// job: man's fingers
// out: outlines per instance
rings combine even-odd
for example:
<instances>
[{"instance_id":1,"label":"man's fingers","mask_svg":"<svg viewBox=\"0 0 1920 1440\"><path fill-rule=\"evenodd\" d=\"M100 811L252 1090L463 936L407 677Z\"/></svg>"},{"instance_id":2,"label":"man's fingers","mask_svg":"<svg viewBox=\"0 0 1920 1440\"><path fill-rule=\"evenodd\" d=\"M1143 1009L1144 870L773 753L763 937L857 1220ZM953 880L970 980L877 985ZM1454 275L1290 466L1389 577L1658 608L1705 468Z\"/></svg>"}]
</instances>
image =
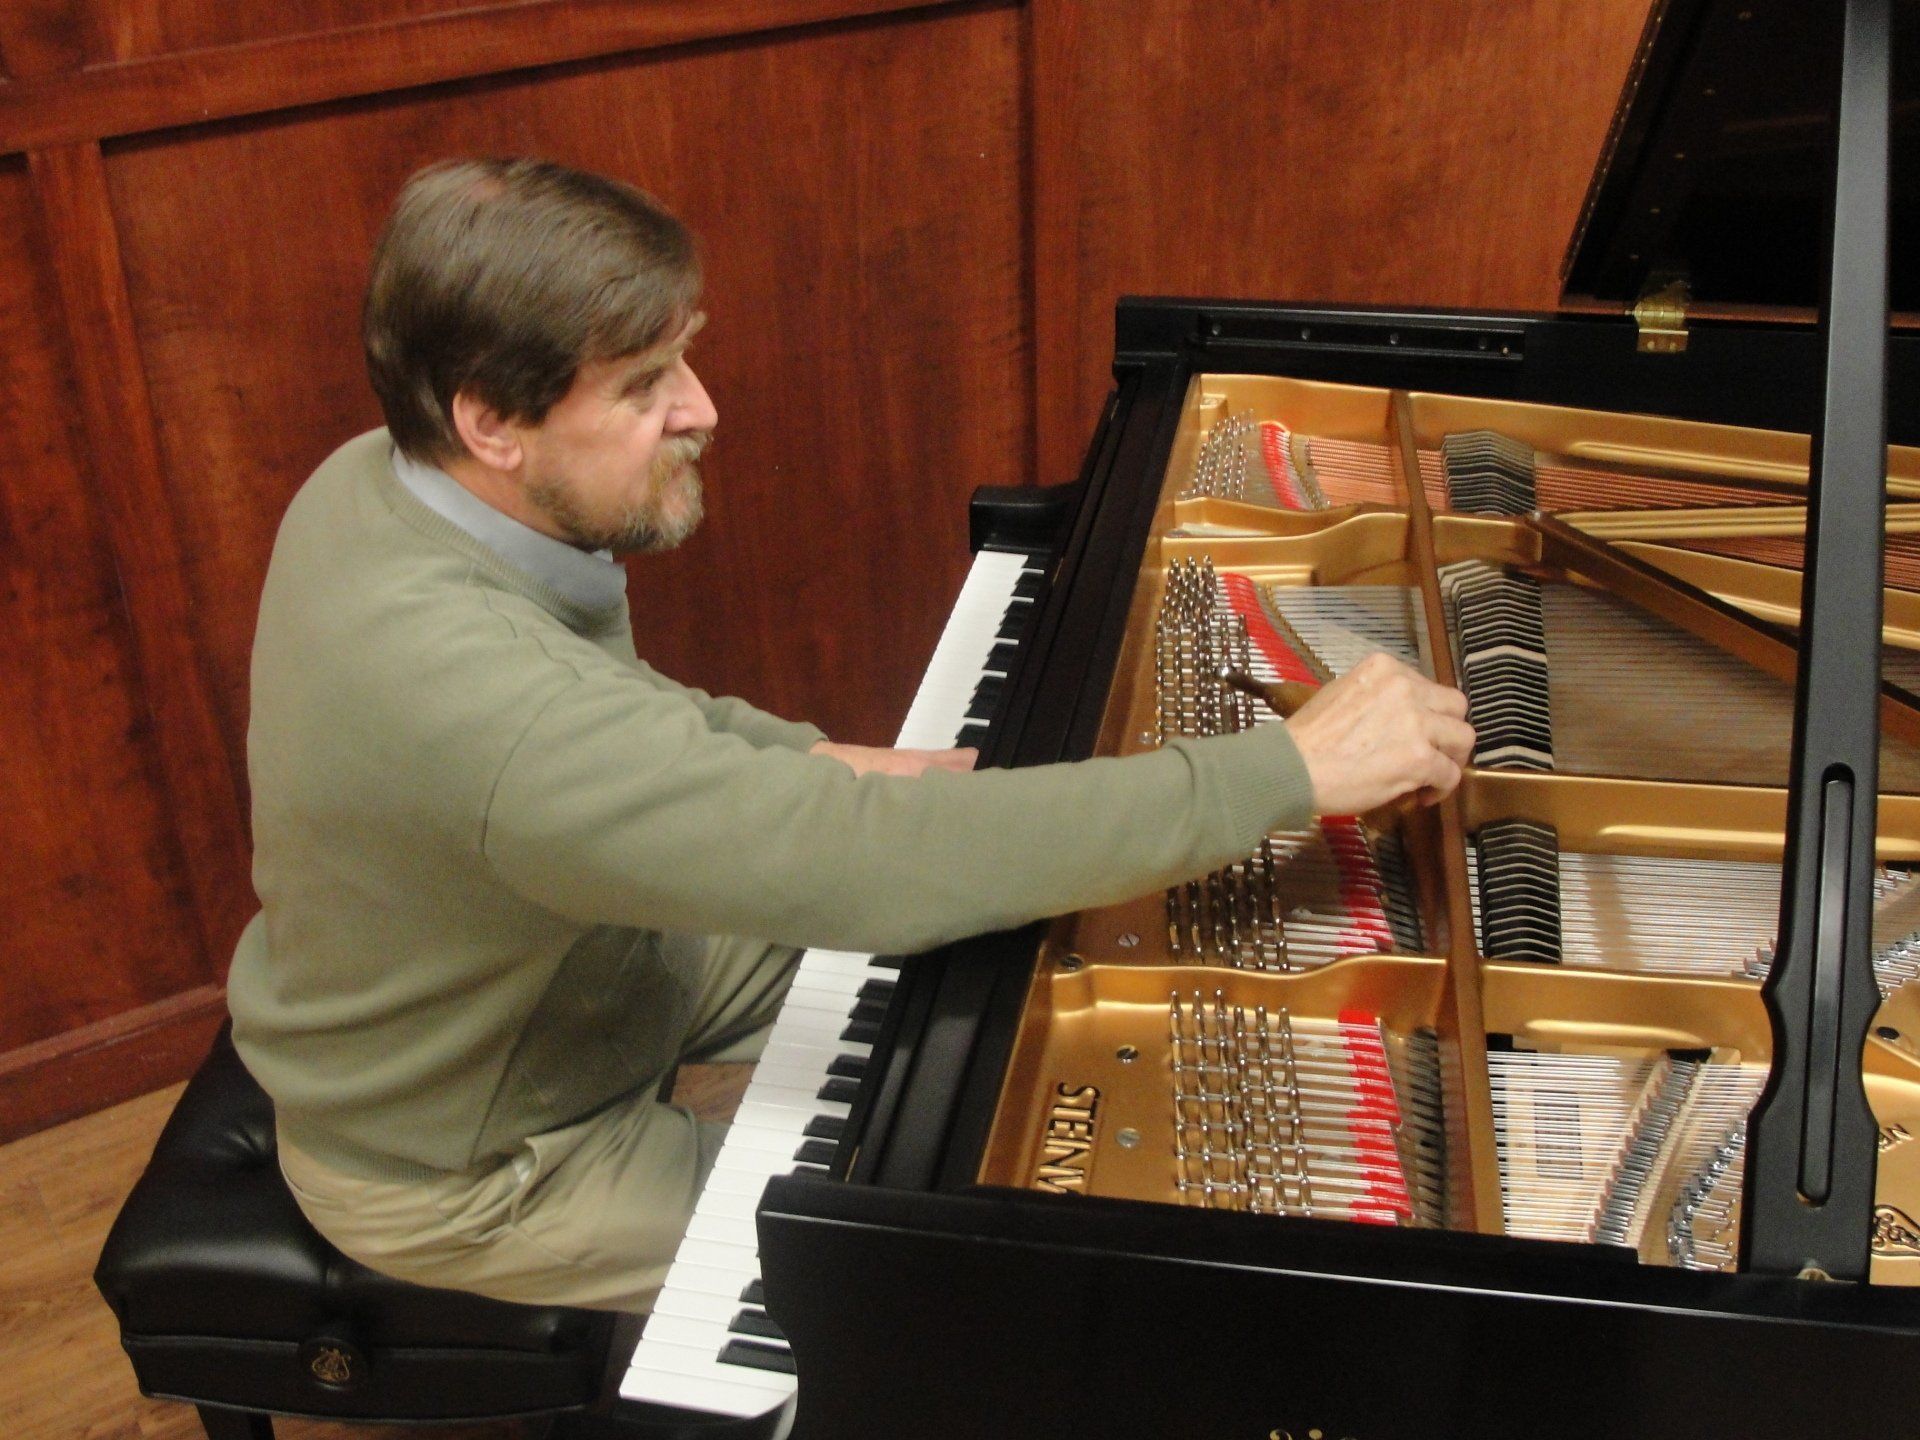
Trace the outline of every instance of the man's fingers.
<instances>
[{"instance_id":1,"label":"man's fingers","mask_svg":"<svg viewBox=\"0 0 1920 1440\"><path fill-rule=\"evenodd\" d=\"M1419 793L1422 803L1430 804L1445 798L1458 786L1463 774L1462 766L1443 754L1437 754L1427 783L1421 787Z\"/></svg>"},{"instance_id":2,"label":"man's fingers","mask_svg":"<svg viewBox=\"0 0 1920 1440\"><path fill-rule=\"evenodd\" d=\"M1462 766L1470 759L1476 738L1474 729L1463 720L1432 713L1426 721L1426 735L1430 743L1457 767Z\"/></svg>"},{"instance_id":3,"label":"man's fingers","mask_svg":"<svg viewBox=\"0 0 1920 1440\"><path fill-rule=\"evenodd\" d=\"M1468 708L1467 697L1460 691L1451 687L1433 684L1426 698L1427 707L1437 713L1455 719L1465 720Z\"/></svg>"},{"instance_id":4,"label":"man's fingers","mask_svg":"<svg viewBox=\"0 0 1920 1440\"><path fill-rule=\"evenodd\" d=\"M921 752L926 756L929 766L957 772L971 771L976 766L979 751L974 747L961 747L946 750Z\"/></svg>"}]
</instances>

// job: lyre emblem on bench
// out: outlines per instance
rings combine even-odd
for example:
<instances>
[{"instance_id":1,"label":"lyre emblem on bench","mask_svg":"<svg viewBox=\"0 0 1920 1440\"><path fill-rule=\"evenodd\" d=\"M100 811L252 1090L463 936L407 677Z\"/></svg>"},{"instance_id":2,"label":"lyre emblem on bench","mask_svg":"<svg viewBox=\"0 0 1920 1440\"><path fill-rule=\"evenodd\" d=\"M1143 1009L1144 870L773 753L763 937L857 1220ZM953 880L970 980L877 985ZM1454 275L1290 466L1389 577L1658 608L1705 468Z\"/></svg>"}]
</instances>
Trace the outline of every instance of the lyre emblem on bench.
<instances>
[{"instance_id":1,"label":"lyre emblem on bench","mask_svg":"<svg viewBox=\"0 0 1920 1440\"><path fill-rule=\"evenodd\" d=\"M309 1367L314 1378L327 1385L342 1386L349 1384L354 1378L352 1360L347 1352L337 1346L323 1345L315 1350L309 1361Z\"/></svg>"},{"instance_id":2,"label":"lyre emblem on bench","mask_svg":"<svg viewBox=\"0 0 1920 1440\"><path fill-rule=\"evenodd\" d=\"M323 1340L307 1349L307 1373L316 1380L333 1388L345 1388L360 1378L355 1368L353 1352L341 1344L329 1344Z\"/></svg>"}]
</instances>

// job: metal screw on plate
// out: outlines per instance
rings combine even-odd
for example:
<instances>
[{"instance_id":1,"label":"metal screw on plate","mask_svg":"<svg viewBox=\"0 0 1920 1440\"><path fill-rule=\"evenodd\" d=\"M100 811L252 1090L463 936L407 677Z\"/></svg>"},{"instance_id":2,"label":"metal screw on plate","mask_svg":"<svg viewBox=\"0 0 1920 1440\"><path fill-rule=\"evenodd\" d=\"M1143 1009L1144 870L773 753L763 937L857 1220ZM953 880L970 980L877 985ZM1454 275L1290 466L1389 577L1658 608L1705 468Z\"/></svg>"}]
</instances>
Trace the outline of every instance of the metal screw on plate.
<instances>
[{"instance_id":1,"label":"metal screw on plate","mask_svg":"<svg viewBox=\"0 0 1920 1440\"><path fill-rule=\"evenodd\" d=\"M1058 963L1061 970L1070 972L1079 970L1084 964L1083 958L1077 954L1070 953L1062 957Z\"/></svg>"},{"instance_id":2,"label":"metal screw on plate","mask_svg":"<svg viewBox=\"0 0 1920 1440\"><path fill-rule=\"evenodd\" d=\"M1140 937L1137 933L1125 932L1118 937L1118 945L1124 949L1136 948L1140 943Z\"/></svg>"},{"instance_id":3,"label":"metal screw on plate","mask_svg":"<svg viewBox=\"0 0 1920 1440\"><path fill-rule=\"evenodd\" d=\"M1139 1053L1137 1047L1127 1043L1116 1050L1116 1057L1122 1064L1130 1064L1138 1058Z\"/></svg>"},{"instance_id":4,"label":"metal screw on plate","mask_svg":"<svg viewBox=\"0 0 1920 1440\"><path fill-rule=\"evenodd\" d=\"M1888 1041L1896 1041L1902 1038L1901 1033L1897 1028L1883 1025L1875 1028L1874 1034L1879 1038Z\"/></svg>"},{"instance_id":5,"label":"metal screw on plate","mask_svg":"<svg viewBox=\"0 0 1920 1440\"><path fill-rule=\"evenodd\" d=\"M1154 745L1158 743L1158 738L1154 731L1140 731L1138 739L1138 743L1145 745Z\"/></svg>"},{"instance_id":6,"label":"metal screw on plate","mask_svg":"<svg viewBox=\"0 0 1920 1440\"><path fill-rule=\"evenodd\" d=\"M1128 1127L1120 1130L1117 1135L1117 1142L1122 1148L1131 1149L1138 1148L1142 1139L1140 1131L1134 1128Z\"/></svg>"}]
</instances>

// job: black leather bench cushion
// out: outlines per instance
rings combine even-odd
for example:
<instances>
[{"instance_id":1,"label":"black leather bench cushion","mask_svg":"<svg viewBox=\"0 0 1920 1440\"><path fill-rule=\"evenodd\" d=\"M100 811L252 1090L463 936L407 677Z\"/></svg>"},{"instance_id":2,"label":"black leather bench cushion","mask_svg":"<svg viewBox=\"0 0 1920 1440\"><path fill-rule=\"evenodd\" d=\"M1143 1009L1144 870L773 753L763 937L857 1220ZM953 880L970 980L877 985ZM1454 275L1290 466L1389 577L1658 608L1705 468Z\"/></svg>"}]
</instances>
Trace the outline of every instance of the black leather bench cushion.
<instances>
[{"instance_id":1,"label":"black leather bench cushion","mask_svg":"<svg viewBox=\"0 0 1920 1440\"><path fill-rule=\"evenodd\" d=\"M593 1398L614 1317L570 1308L520 1305L392 1280L342 1256L305 1221L278 1171L270 1100L245 1070L224 1031L208 1060L190 1082L110 1233L96 1271L96 1282L121 1322L124 1343L148 1392L275 1409L412 1418L518 1412L579 1404ZM364 1382L338 1394L307 1382L295 1358L302 1343L331 1332L350 1336L366 1358Z\"/></svg>"}]
</instances>

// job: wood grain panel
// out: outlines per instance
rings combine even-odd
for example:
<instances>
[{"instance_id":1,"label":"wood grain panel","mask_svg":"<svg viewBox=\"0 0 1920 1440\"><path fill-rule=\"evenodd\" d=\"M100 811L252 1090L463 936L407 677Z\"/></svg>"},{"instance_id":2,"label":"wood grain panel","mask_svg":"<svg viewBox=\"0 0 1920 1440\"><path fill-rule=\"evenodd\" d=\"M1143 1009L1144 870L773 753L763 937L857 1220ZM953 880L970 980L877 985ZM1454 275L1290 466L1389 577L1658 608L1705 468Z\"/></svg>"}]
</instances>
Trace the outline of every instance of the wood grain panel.
<instances>
[{"instance_id":1,"label":"wood grain panel","mask_svg":"<svg viewBox=\"0 0 1920 1440\"><path fill-rule=\"evenodd\" d=\"M0 11L0 77L28 77L74 70L86 63L90 55L87 30L88 19L79 0L10 0Z\"/></svg>"},{"instance_id":2,"label":"wood grain panel","mask_svg":"<svg viewBox=\"0 0 1920 1440\"><path fill-rule=\"evenodd\" d=\"M172 843L152 726L81 423L72 404L76 378L67 358L50 267L39 241L25 166L0 163L0 331L0 391L10 423L0 426L0 682L7 700L0 708L0 885L0 969L5 976L0 1014L0 1069L8 1053L205 982L207 964L179 854Z\"/></svg>"},{"instance_id":3,"label":"wood grain panel","mask_svg":"<svg viewBox=\"0 0 1920 1440\"><path fill-rule=\"evenodd\" d=\"M643 650L670 673L817 721L847 739L883 740L899 722L965 565L964 502L973 485L1027 474L1019 194L1019 16L1010 8L978 8L626 61L132 144L110 155L110 177L166 464L186 536L184 569L229 744L241 744L252 616L274 528L291 491L334 445L378 418L361 370L356 316L371 239L396 187L419 163L452 153L536 153L632 179L661 195L705 237L712 321L694 355L724 417L709 463L709 522L682 553L634 565L635 618Z\"/></svg>"},{"instance_id":4,"label":"wood grain panel","mask_svg":"<svg viewBox=\"0 0 1920 1440\"><path fill-rule=\"evenodd\" d=\"M28 55L29 69L18 82L0 87L0 151L71 144L550 64L926 7L928 0L506 0L498 3L316 32L284 33L272 38L64 71L47 58L49 42L143 52L165 50L164 32L144 36L151 17L172 13L139 6L129 12L136 34L105 38L87 22L48 41L35 29L22 37L0 27L0 56L10 45ZM276 7L224 7L237 16L272 13ZM61 14L54 0L30 0L31 5Z\"/></svg>"},{"instance_id":5,"label":"wood grain panel","mask_svg":"<svg viewBox=\"0 0 1920 1440\"><path fill-rule=\"evenodd\" d=\"M1122 27L1079 0L1032 0L1035 113L1036 380L1043 480L1069 478L1108 383L1113 302L1125 292L1460 306L1553 308L1558 294L1558 266L1648 8L1647 0L1453 0L1376 0L1362 7L1290 0L1135 0Z\"/></svg>"},{"instance_id":6,"label":"wood grain panel","mask_svg":"<svg viewBox=\"0 0 1920 1440\"><path fill-rule=\"evenodd\" d=\"M194 645L176 519L161 466L144 367L137 346L100 151L91 144L33 153L28 160L74 374L73 402L87 439L93 479L126 608L141 698L152 717L152 741L174 835L178 841L205 955L224 970L225 955L254 905L248 874L247 834L239 802L239 753L222 741L208 695L202 655Z\"/></svg>"}]
</instances>

